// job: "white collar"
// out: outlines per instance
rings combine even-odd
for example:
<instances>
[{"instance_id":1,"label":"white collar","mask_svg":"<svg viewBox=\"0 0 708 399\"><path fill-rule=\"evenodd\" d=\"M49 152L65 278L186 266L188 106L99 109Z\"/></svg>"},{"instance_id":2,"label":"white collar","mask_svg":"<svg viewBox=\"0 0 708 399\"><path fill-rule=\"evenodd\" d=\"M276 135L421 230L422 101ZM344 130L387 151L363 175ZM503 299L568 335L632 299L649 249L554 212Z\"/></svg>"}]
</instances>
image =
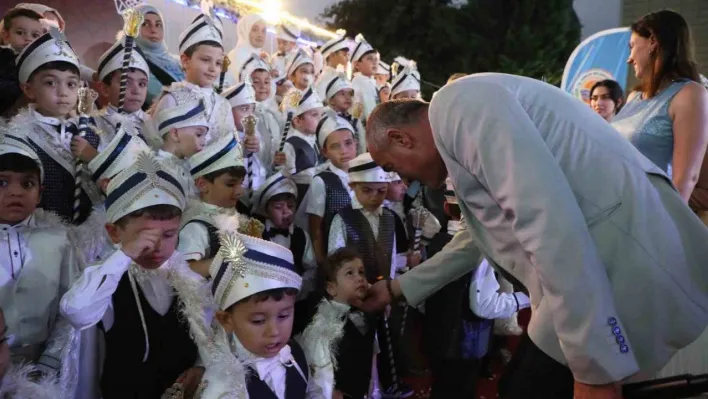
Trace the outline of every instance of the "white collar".
<instances>
[{"instance_id":1,"label":"white collar","mask_svg":"<svg viewBox=\"0 0 708 399\"><path fill-rule=\"evenodd\" d=\"M124 115L126 115L130 117L136 118L142 121L144 121L146 115L144 111L140 109L140 110L130 113ZM120 114L118 110L118 108L111 104L109 104L106 108L106 110L107 114L111 115L116 114Z\"/></svg>"},{"instance_id":2,"label":"white collar","mask_svg":"<svg viewBox=\"0 0 708 399\"><path fill-rule=\"evenodd\" d=\"M350 311L351 307L349 304L338 302L330 298L329 302L332 306L333 307L344 314Z\"/></svg>"},{"instance_id":3,"label":"white collar","mask_svg":"<svg viewBox=\"0 0 708 399\"><path fill-rule=\"evenodd\" d=\"M359 77L373 81L375 81L375 79L373 75L369 77L364 75L360 72L355 72L354 75L354 77L360 76Z\"/></svg>"},{"instance_id":4,"label":"white collar","mask_svg":"<svg viewBox=\"0 0 708 399\"><path fill-rule=\"evenodd\" d=\"M152 281L156 279L160 281L167 282L171 269L171 265L174 256L171 256L168 260L163 263L159 268L155 269L146 269L133 262L130 266L130 271L138 282Z\"/></svg>"},{"instance_id":5,"label":"white collar","mask_svg":"<svg viewBox=\"0 0 708 399\"><path fill-rule=\"evenodd\" d=\"M270 220L271 219L266 219L265 225L266 231L267 231L273 228L276 228ZM288 228L289 233L292 234L293 234L294 230L294 223L291 223L289 227Z\"/></svg>"},{"instance_id":6,"label":"white collar","mask_svg":"<svg viewBox=\"0 0 708 399\"><path fill-rule=\"evenodd\" d=\"M351 204L353 209L357 209L362 211L365 215L377 216L381 216L383 212L383 206L379 207L376 211L372 212L369 211L363 208L363 207L360 203L356 197L355 196L352 200Z\"/></svg>"},{"instance_id":7,"label":"white collar","mask_svg":"<svg viewBox=\"0 0 708 399\"><path fill-rule=\"evenodd\" d=\"M0 229L4 230L8 230L19 229L29 227L36 227L36 219L34 213L32 213L32 214L20 222L16 224L13 225L0 223Z\"/></svg>"},{"instance_id":8,"label":"white collar","mask_svg":"<svg viewBox=\"0 0 708 399\"><path fill-rule=\"evenodd\" d=\"M303 133L298 130L293 128L292 131L292 135L295 136L300 137L313 146L315 145L316 140L316 136L315 134L309 135Z\"/></svg>"},{"instance_id":9,"label":"white collar","mask_svg":"<svg viewBox=\"0 0 708 399\"><path fill-rule=\"evenodd\" d=\"M65 118L58 118L45 116L40 113L36 110L36 105L31 103L28 107L33 118L40 122L54 126L60 126L64 125L68 123L74 123L70 120Z\"/></svg>"},{"instance_id":10,"label":"white collar","mask_svg":"<svg viewBox=\"0 0 708 399\"><path fill-rule=\"evenodd\" d=\"M258 373L259 379L264 380L274 367L287 367L295 363L295 359L292 355L290 346L286 344L279 352L277 355L270 358L265 358L257 356L246 349L235 334L232 334L232 342L235 355L245 364L249 364Z\"/></svg>"},{"instance_id":11,"label":"white collar","mask_svg":"<svg viewBox=\"0 0 708 399\"><path fill-rule=\"evenodd\" d=\"M328 167L330 171L334 173L342 179L348 181L349 179L348 172L346 172L335 166L330 162Z\"/></svg>"}]
</instances>

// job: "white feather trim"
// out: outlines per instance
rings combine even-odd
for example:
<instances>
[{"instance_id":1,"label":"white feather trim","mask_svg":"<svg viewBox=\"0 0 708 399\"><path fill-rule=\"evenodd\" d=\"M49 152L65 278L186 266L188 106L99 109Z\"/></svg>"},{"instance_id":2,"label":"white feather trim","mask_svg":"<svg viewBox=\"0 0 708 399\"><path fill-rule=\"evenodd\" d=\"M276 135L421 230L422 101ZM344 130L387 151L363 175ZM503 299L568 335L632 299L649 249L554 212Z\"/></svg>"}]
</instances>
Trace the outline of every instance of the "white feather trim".
<instances>
[{"instance_id":1,"label":"white feather trim","mask_svg":"<svg viewBox=\"0 0 708 399\"><path fill-rule=\"evenodd\" d=\"M238 231L240 224L240 219L238 214L230 215L221 214L219 215L214 215L213 217L214 223L217 228L222 234L227 233L235 233Z\"/></svg>"},{"instance_id":2,"label":"white feather trim","mask_svg":"<svg viewBox=\"0 0 708 399\"><path fill-rule=\"evenodd\" d=\"M360 32L359 34L357 34L355 38L355 42L358 43L364 42L366 41L364 37Z\"/></svg>"},{"instance_id":3,"label":"white feather trim","mask_svg":"<svg viewBox=\"0 0 708 399\"><path fill-rule=\"evenodd\" d=\"M2 384L0 384L0 398L35 399L54 399L61 398L61 392L59 383L55 376L45 376L37 380L31 377L32 374L38 371L36 367L32 365L19 365L17 366L11 366L2 380Z\"/></svg>"},{"instance_id":4,"label":"white feather trim","mask_svg":"<svg viewBox=\"0 0 708 399\"><path fill-rule=\"evenodd\" d=\"M302 347L309 365L315 369L324 367L331 362L336 370L336 349L339 342L343 335L344 326L346 322L347 307L333 305L328 299L323 299L318 306L317 312L313 319L300 336L295 338Z\"/></svg>"}]
</instances>

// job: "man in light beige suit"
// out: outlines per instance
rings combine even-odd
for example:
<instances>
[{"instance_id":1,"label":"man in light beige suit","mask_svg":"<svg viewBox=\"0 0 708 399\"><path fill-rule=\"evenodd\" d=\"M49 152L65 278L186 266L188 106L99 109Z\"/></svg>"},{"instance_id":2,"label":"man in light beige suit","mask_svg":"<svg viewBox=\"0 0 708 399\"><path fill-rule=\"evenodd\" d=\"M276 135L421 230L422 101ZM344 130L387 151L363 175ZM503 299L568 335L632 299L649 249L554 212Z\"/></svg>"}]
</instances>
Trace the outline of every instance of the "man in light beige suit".
<instances>
[{"instance_id":1,"label":"man in light beige suit","mask_svg":"<svg viewBox=\"0 0 708 399\"><path fill-rule=\"evenodd\" d=\"M478 74L455 81L440 90L429 104L413 100L380 104L367 123L367 141L374 160L386 169L436 188L450 175L469 231L458 234L442 252L391 283L380 282L372 287L366 309L379 308L401 294L414 306L437 290L473 269L480 253L528 287L532 304L532 316L528 332L532 348L521 353L512 380L502 398L620 398L620 383L631 377L650 376L661 368L677 350L694 341L708 325L708 230L683 202L668 178L586 105L554 87L533 79L501 74ZM554 388L564 384L571 386L565 392Z\"/></svg>"}]
</instances>

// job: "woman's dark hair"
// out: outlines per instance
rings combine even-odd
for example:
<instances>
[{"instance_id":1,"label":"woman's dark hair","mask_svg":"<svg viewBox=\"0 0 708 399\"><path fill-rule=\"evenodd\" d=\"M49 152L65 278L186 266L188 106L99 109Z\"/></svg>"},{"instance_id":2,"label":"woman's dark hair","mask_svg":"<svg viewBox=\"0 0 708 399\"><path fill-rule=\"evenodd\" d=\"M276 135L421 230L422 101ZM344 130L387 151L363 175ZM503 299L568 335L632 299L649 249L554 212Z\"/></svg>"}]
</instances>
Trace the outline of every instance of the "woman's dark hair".
<instances>
[{"instance_id":1,"label":"woman's dark hair","mask_svg":"<svg viewBox=\"0 0 708 399\"><path fill-rule=\"evenodd\" d=\"M661 10L643 16L631 25L631 31L644 38L649 38L653 36L658 43L658 50L652 54L653 61L651 65L651 77L642 82L638 89L642 91L647 99L655 96L663 83L667 80L680 79L688 79L696 82L700 82L698 70L694 57L694 49L689 26L681 15L671 10Z\"/></svg>"},{"instance_id":2,"label":"woman's dark hair","mask_svg":"<svg viewBox=\"0 0 708 399\"><path fill-rule=\"evenodd\" d=\"M615 106L615 113L616 115L624 104L624 94L622 88L619 83L610 79L606 80L598 81L592 87L589 94L590 99L593 95L596 88L601 87L607 88L610 98L614 102Z\"/></svg>"}]
</instances>

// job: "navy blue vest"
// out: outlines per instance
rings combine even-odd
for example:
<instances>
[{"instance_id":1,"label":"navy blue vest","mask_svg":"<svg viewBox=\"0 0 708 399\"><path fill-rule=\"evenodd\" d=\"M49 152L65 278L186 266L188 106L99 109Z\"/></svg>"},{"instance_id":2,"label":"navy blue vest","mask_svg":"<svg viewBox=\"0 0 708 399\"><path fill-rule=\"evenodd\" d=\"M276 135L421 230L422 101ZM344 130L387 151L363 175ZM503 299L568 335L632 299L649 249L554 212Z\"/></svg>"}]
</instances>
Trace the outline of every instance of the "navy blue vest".
<instances>
[{"instance_id":1,"label":"navy blue vest","mask_svg":"<svg viewBox=\"0 0 708 399\"><path fill-rule=\"evenodd\" d=\"M318 154L312 145L300 137L292 136L285 141L292 145L295 151L296 156L295 163L295 174L316 166L319 164ZM309 187L309 184L297 184L298 191L297 206L299 207Z\"/></svg>"},{"instance_id":2,"label":"navy blue vest","mask_svg":"<svg viewBox=\"0 0 708 399\"><path fill-rule=\"evenodd\" d=\"M379 277L388 278L390 274L391 263L395 230L394 212L384 207L379 223L378 241L374 236L371 226L366 218L359 209L354 210L351 205L342 209L339 213L346 227L347 237L347 245L357 250L363 261L368 282L372 284L378 281Z\"/></svg>"},{"instance_id":3,"label":"navy blue vest","mask_svg":"<svg viewBox=\"0 0 708 399\"><path fill-rule=\"evenodd\" d=\"M304 380L297 369L293 366L286 368L286 399L305 399L307 388L307 381ZM277 399L275 393L269 388L267 384L260 379L257 373L253 372L248 378L247 383L247 387L249 398L256 399ZM307 379L309 379L309 368L306 361L304 353L300 346L293 339L289 343L292 355Z\"/></svg>"},{"instance_id":4,"label":"navy blue vest","mask_svg":"<svg viewBox=\"0 0 708 399\"><path fill-rule=\"evenodd\" d=\"M323 233L322 237L325 237L325 253L327 253L328 240L331 223L334 217L339 211L347 206L351 205L351 198L346 188L342 183L341 179L333 172L326 170L317 175L322 179L325 186L326 199L325 200L325 209L322 223Z\"/></svg>"},{"instance_id":5,"label":"navy blue vest","mask_svg":"<svg viewBox=\"0 0 708 399\"><path fill-rule=\"evenodd\" d=\"M337 360L337 370L335 370L335 388L345 394L345 398L362 399L368 393L371 376L371 365L374 349L374 342L376 331L376 319L368 317L367 321L369 325L369 329L366 334L362 335L352 321L347 318L344 328L344 334L337 346L336 356Z\"/></svg>"}]
</instances>

